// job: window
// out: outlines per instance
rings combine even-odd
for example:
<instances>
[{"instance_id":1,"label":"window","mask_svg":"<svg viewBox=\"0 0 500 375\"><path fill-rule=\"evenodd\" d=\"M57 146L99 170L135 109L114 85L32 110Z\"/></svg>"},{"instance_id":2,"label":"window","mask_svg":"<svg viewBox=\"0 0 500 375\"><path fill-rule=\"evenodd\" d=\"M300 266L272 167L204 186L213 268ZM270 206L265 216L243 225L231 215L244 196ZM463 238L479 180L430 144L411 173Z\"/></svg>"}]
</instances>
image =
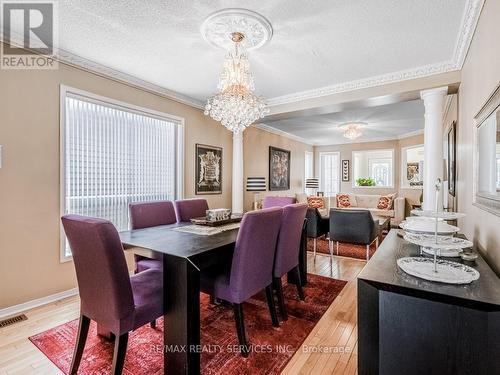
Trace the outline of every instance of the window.
<instances>
[{"instance_id":1,"label":"window","mask_svg":"<svg viewBox=\"0 0 500 375\"><path fill-rule=\"evenodd\" d=\"M337 194L340 190L340 153L336 152L328 152L324 153L320 153L320 190L324 192L325 196L333 196Z\"/></svg>"},{"instance_id":2,"label":"window","mask_svg":"<svg viewBox=\"0 0 500 375\"><path fill-rule=\"evenodd\" d=\"M306 179L310 178L314 178L313 161L314 155L313 157L313 152L306 151L305 154L304 178L304 192L306 192L306 185L305 183Z\"/></svg>"},{"instance_id":3,"label":"window","mask_svg":"<svg viewBox=\"0 0 500 375\"><path fill-rule=\"evenodd\" d=\"M393 170L394 150L370 150L368 151L361 151L353 152L353 187L393 187L394 183L393 178Z\"/></svg>"},{"instance_id":4,"label":"window","mask_svg":"<svg viewBox=\"0 0 500 375\"><path fill-rule=\"evenodd\" d=\"M77 90L61 87L61 213L66 214L77 214L108 219L120 230L129 229L128 204L135 201L170 200L181 197L182 187L181 167L183 120L178 118L102 98ZM69 258L71 254L65 243L65 237L62 235L62 260Z\"/></svg>"},{"instance_id":5,"label":"window","mask_svg":"<svg viewBox=\"0 0 500 375\"><path fill-rule=\"evenodd\" d=\"M401 153L401 188L417 188L422 189L423 185L423 177L424 155L424 145L419 145L417 146L413 146L402 148Z\"/></svg>"}]
</instances>

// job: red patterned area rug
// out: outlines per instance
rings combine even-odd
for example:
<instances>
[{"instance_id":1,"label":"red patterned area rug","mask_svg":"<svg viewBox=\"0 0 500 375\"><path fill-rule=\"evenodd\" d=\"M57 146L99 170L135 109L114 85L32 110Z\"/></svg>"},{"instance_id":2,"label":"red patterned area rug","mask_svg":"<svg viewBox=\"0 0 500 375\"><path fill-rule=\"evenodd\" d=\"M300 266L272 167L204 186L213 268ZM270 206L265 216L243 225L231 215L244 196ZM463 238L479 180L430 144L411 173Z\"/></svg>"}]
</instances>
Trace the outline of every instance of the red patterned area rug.
<instances>
[{"instance_id":1,"label":"red patterned area rug","mask_svg":"<svg viewBox=\"0 0 500 375\"><path fill-rule=\"evenodd\" d=\"M333 246L333 254L336 255L355 258L359 259L366 260L366 246L347 243L339 243L339 251L337 255L336 250L336 244L334 241ZM324 236L317 238L317 253L330 254L328 246L328 241ZM313 243L313 239L308 239L307 250L311 252L314 250ZM370 247L369 252L371 257L375 253L376 249L375 242ZM384 237L382 235L379 239L380 244Z\"/></svg>"},{"instance_id":2,"label":"red patterned area rug","mask_svg":"<svg viewBox=\"0 0 500 375\"><path fill-rule=\"evenodd\" d=\"M308 283L304 290L306 295L305 301L298 300L295 285L284 285L284 290L289 318L284 322L280 320L280 328L273 328L264 294L257 295L244 305L245 324L252 351L248 358L243 358L236 352L237 340L233 313L231 308L223 305L210 305L208 295L201 294L201 343L203 347L201 358L202 374L279 374L296 351L301 350L301 344L324 313L346 284L344 281L309 274ZM130 334L123 374L127 375L154 374L163 374L163 323L161 318L154 330L148 324ZM60 369L67 375L69 369L78 328L78 320L74 320L29 338L31 342L40 350ZM113 344L96 335L96 323L92 322L81 364L78 374L109 374L112 360Z\"/></svg>"}]
</instances>

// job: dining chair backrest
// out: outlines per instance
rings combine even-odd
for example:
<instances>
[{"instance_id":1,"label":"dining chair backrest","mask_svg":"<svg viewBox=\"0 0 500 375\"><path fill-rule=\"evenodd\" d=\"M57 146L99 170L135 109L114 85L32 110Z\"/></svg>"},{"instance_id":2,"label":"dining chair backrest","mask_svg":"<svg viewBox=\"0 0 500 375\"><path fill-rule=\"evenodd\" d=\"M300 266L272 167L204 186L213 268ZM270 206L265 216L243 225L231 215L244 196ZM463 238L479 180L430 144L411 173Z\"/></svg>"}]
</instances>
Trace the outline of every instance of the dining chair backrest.
<instances>
[{"instance_id":1,"label":"dining chair backrest","mask_svg":"<svg viewBox=\"0 0 500 375\"><path fill-rule=\"evenodd\" d=\"M272 275L273 263L278 235L281 223L282 208L276 207L272 208L248 212L243 216L237 238L233 255L230 279L230 289L233 301L231 302L238 303L243 302L272 283Z\"/></svg>"},{"instance_id":2,"label":"dining chair backrest","mask_svg":"<svg viewBox=\"0 0 500 375\"><path fill-rule=\"evenodd\" d=\"M294 204L296 201L295 197L288 197L270 196L266 196L268 197L264 197L262 204L262 208L279 207L283 207L287 205Z\"/></svg>"},{"instance_id":3,"label":"dining chair backrest","mask_svg":"<svg viewBox=\"0 0 500 375\"><path fill-rule=\"evenodd\" d=\"M123 249L117 230L112 223L106 220L76 215L65 215L61 219L72 253L76 272L81 303L81 313L89 318L99 322L108 327L114 326L116 322L126 317L133 315L134 303L130 279Z\"/></svg>"},{"instance_id":4,"label":"dining chair backrest","mask_svg":"<svg viewBox=\"0 0 500 375\"><path fill-rule=\"evenodd\" d=\"M189 222L192 218L205 217L206 215L206 210L209 210L208 204L206 199L195 198L197 199L191 199L177 200L174 202L177 219L177 222Z\"/></svg>"},{"instance_id":5,"label":"dining chair backrest","mask_svg":"<svg viewBox=\"0 0 500 375\"><path fill-rule=\"evenodd\" d=\"M139 229L163 225L173 224L177 221L173 202L169 201L155 201L153 202L138 202L130 203L129 206L131 229Z\"/></svg>"},{"instance_id":6,"label":"dining chair backrest","mask_svg":"<svg viewBox=\"0 0 500 375\"><path fill-rule=\"evenodd\" d=\"M298 265L301 237L308 205L304 203L289 205L284 207L281 222L280 230L277 243L274 265L274 269L273 273L274 277L280 277L291 270Z\"/></svg>"},{"instance_id":7,"label":"dining chair backrest","mask_svg":"<svg viewBox=\"0 0 500 375\"><path fill-rule=\"evenodd\" d=\"M307 237L312 238L316 238L321 236L328 232L328 228L325 228L328 226L328 222L324 223L320 213L317 208L308 208L306 213L307 223Z\"/></svg>"},{"instance_id":8,"label":"dining chair backrest","mask_svg":"<svg viewBox=\"0 0 500 375\"><path fill-rule=\"evenodd\" d=\"M362 244L370 244L377 235L377 229L378 225L375 224L373 216L369 210L361 209L336 209L332 208L330 211L330 225L329 232L331 240L335 241Z\"/></svg>"}]
</instances>

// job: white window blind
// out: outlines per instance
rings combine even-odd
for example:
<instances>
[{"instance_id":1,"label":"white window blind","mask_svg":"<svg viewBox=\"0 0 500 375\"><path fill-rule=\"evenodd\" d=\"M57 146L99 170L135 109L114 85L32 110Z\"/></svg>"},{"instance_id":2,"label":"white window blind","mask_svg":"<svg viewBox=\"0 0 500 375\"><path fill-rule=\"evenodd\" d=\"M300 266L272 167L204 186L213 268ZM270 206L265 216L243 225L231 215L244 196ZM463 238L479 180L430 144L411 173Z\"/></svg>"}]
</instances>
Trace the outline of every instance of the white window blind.
<instances>
[{"instance_id":1,"label":"white window blind","mask_svg":"<svg viewBox=\"0 0 500 375\"><path fill-rule=\"evenodd\" d=\"M325 196L333 196L337 194L340 190L340 154L337 152L333 152L329 153L320 153L320 190L324 192Z\"/></svg>"},{"instance_id":2,"label":"white window blind","mask_svg":"<svg viewBox=\"0 0 500 375\"><path fill-rule=\"evenodd\" d=\"M159 117L145 113L81 97L68 93L65 98L64 151L64 187L65 193L64 212L108 219L120 230L127 229L129 224L128 207L129 202L160 200L171 200L176 198L177 180L177 157L179 120ZM66 256L70 255L66 249Z\"/></svg>"}]
</instances>

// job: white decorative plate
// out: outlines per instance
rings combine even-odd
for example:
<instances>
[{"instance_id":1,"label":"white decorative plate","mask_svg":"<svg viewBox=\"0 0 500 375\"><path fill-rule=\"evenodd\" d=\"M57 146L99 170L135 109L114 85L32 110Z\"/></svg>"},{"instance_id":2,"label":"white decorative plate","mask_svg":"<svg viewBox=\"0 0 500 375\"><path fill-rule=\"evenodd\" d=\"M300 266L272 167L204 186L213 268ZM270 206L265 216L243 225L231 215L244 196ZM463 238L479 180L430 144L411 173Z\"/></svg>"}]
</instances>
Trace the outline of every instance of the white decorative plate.
<instances>
[{"instance_id":1,"label":"white decorative plate","mask_svg":"<svg viewBox=\"0 0 500 375\"><path fill-rule=\"evenodd\" d=\"M463 251L460 249L434 249L426 247L422 247L421 249L423 253L428 254L426 255L434 256L435 251L437 251L437 256L442 257L448 258L453 258L460 257L460 253Z\"/></svg>"},{"instance_id":2,"label":"white decorative plate","mask_svg":"<svg viewBox=\"0 0 500 375\"><path fill-rule=\"evenodd\" d=\"M406 221L402 221L399 226L404 230L409 232L418 233L435 233L435 220L410 220ZM443 221L438 221L438 234L451 234L455 233L459 231L458 227L450 225Z\"/></svg>"},{"instance_id":3,"label":"white decorative plate","mask_svg":"<svg viewBox=\"0 0 500 375\"><path fill-rule=\"evenodd\" d=\"M405 272L416 277L431 281L453 284L467 284L478 279L480 275L478 271L466 265L441 259L436 260L437 266L437 272L434 271L434 260L430 258L416 257L404 257L397 260L398 266Z\"/></svg>"},{"instance_id":4,"label":"white decorative plate","mask_svg":"<svg viewBox=\"0 0 500 375\"><path fill-rule=\"evenodd\" d=\"M437 243L434 235L429 234L415 233L405 233L404 239L409 242L420 246L434 249L449 250L454 250L472 247L473 243L465 239L454 237L437 235Z\"/></svg>"},{"instance_id":5,"label":"white decorative plate","mask_svg":"<svg viewBox=\"0 0 500 375\"><path fill-rule=\"evenodd\" d=\"M438 211L439 212L428 210L421 210L415 209L411 211L411 214L421 217L435 218L439 218L445 220L454 220L465 217L467 215L463 213L454 212Z\"/></svg>"}]
</instances>

